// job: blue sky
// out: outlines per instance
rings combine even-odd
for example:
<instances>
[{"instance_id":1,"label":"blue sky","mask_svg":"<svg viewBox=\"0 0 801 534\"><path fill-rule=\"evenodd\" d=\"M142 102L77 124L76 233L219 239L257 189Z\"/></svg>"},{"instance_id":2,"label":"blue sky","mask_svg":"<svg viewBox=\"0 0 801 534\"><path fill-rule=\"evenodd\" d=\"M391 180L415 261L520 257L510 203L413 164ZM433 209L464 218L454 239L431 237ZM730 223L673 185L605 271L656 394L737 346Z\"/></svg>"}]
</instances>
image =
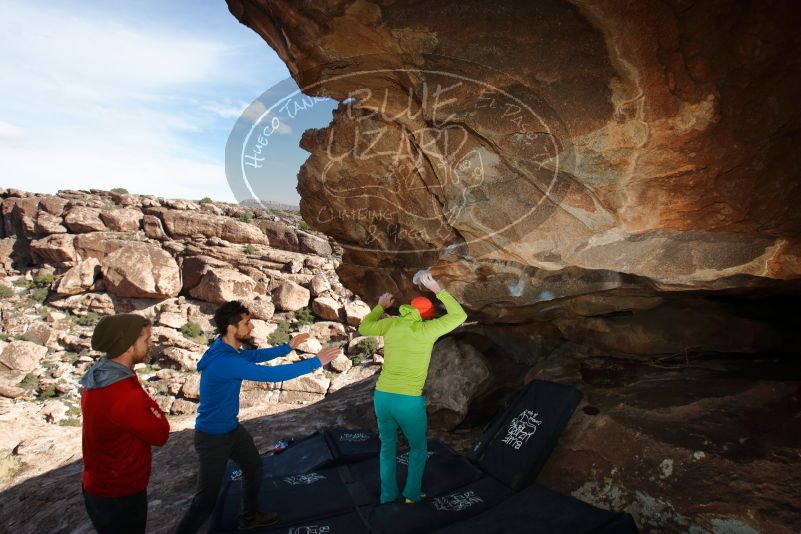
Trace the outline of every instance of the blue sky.
<instances>
[{"instance_id":1,"label":"blue sky","mask_svg":"<svg viewBox=\"0 0 801 534\"><path fill-rule=\"evenodd\" d=\"M229 12L223 0L186 0L122 2L76 1L47 1L15 2L0 0L0 70L4 76L0 89L0 186L52 194L59 189L79 189L124 187L134 193L196 199L206 196L219 200L234 202L224 171L225 144L232 127L244 108L270 87L289 77L287 68L257 33L240 24ZM296 146L304 128L324 126L330 119L331 103L283 129L282 149L269 185L269 200L297 204L296 173L307 154Z\"/></svg>"}]
</instances>

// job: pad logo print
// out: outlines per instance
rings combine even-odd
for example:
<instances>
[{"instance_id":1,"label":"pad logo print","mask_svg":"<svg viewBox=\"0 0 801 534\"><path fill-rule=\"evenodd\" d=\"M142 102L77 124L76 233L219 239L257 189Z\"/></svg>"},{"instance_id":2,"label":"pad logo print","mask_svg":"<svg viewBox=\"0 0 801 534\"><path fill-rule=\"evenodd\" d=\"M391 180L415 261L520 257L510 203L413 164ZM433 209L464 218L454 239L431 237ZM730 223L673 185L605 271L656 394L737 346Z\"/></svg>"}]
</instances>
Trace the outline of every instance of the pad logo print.
<instances>
[{"instance_id":1,"label":"pad logo print","mask_svg":"<svg viewBox=\"0 0 801 534\"><path fill-rule=\"evenodd\" d=\"M230 476L230 480L233 481L241 480L243 477L243 473L241 469L237 469L232 472Z\"/></svg>"},{"instance_id":2,"label":"pad logo print","mask_svg":"<svg viewBox=\"0 0 801 534\"><path fill-rule=\"evenodd\" d=\"M403 453L397 457L397 463L403 465L407 465L408 467L409 457L409 453L408 451ZM432 457L432 456L436 453L431 451L427 451L427 459Z\"/></svg>"},{"instance_id":3,"label":"pad logo print","mask_svg":"<svg viewBox=\"0 0 801 534\"><path fill-rule=\"evenodd\" d=\"M308 474L303 474L288 476L283 479L287 484L294 485L309 485L313 483L326 478L326 477L317 473L310 473Z\"/></svg>"},{"instance_id":4,"label":"pad logo print","mask_svg":"<svg viewBox=\"0 0 801 534\"><path fill-rule=\"evenodd\" d=\"M326 534L330 532L330 526L324 525L309 525L307 526L297 527L289 529L289 534Z\"/></svg>"},{"instance_id":5,"label":"pad logo print","mask_svg":"<svg viewBox=\"0 0 801 534\"><path fill-rule=\"evenodd\" d=\"M339 439L340 442L361 442L369 440L372 437L366 433L344 433Z\"/></svg>"},{"instance_id":6,"label":"pad logo print","mask_svg":"<svg viewBox=\"0 0 801 534\"><path fill-rule=\"evenodd\" d=\"M483 500L472 490L440 497L433 498L433 507L438 511L454 511L456 512L464 510L474 505L483 502Z\"/></svg>"},{"instance_id":7,"label":"pad logo print","mask_svg":"<svg viewBox=\"0 0 801 534\"><path fill-rule=\"evenodd\" d=\"M516 417L512 420L507 431L507 435L502 442L517 450L521 448L537 430L542 421L537 419L538 415L530 410L525 409Z\"/></svg>"}]
</instances>

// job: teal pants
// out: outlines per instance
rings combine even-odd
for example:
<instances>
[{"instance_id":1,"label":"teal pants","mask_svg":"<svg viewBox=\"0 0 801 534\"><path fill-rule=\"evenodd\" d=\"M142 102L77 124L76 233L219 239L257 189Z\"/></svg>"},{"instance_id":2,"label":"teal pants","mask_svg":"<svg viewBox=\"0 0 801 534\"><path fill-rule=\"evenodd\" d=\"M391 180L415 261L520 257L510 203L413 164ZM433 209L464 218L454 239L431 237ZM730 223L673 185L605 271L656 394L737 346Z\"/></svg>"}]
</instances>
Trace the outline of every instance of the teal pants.
<instances>
[{"instance_id":1,"label":"teal pants","mask_svg":"<svg viewBox=\"0 0 801 534\"><path fill-rule=\"evenodd\" d=\"M415 396L383 392L376 390L374 394L374 404L381 444L380 457L381 503L394 502L398 497L397 469L396 462L397 436L398 428L402 431L410 447L408 458L408 472L403 495L407 499L416 502L420 500L422 480L427 456L427 429L426 400L424 396Z\"/></svg>"}]
</instances>

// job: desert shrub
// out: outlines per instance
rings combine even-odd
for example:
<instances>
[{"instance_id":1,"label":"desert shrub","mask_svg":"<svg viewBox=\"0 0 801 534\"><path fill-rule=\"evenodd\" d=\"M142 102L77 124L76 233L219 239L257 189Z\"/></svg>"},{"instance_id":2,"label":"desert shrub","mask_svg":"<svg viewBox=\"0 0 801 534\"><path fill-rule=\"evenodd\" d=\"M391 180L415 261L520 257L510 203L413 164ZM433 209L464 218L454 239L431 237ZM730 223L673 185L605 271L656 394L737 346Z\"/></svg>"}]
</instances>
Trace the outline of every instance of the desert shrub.
<instances>
[{"instance_id":1,"label":"desert shrub","mask_svg":"<svg viewBox=\"0 0 801 534\"><path fill-rule=\"evenodd\" d=\"M202 204L206 204L213 203L213 201L212 199L208 197L203 197L205 198L200 199L199 203Z\"/></svg>"},{"instance_id":2,"label":"desert shrub","mask_svg":"<svg viewBox=\"0 0 801 534\"><path fill-rule=\"evenodd\" d=\"M180 329L180 331L186 338L199 343L205 344L207 340L201 327L196 323L189 321L183 325Z\"/></svg>"},{"instance_id":3,"label":"desert shrub","mask_svg":"<svg viewBox=\"0 0 801 534\"><path fill-rule=\"evenodd\" d=\"M121 194L127 194L129 193L127 189L120 187L115 187L117 188L112 188L110 191L114 193Z\"/></svg>"},{"instance_id":4,"label":"desert shrub","mask_svg":"<svg viewBox=\"0 0 801 534\"><path fill-rule=\"evenodd\" d=\"M290 325L287 320L283 320L278 323L277 329L268 336L268 343L271 345L278 345L286 343L289 341L289 333Z\"/></svg>"},{"instance_id":5,"label":"desert shrub","mask_svg":"<svg viewBox=\"0 0 801 534\"><path fill-rule=\"evenodd\" d=\"M253 217L252 216L249 212L243 212L238 215L238 219L243 222L249 223L251 222Z\"/></svg>"},{"instance_id":6,"label":"desert shrub","mask_svg":"<svg viewBox=\"0 0 801 534\"><path fill-rule=\"evenodd\" d=\"M49 287L36 287L30 290L30 295L31 299L39 303L44 303L47 298L49 294Z\"/></svg>"},{"instance_id":7,"label":"desert shrub","mask_svg":"<svg viewBox=\"0 0 801 534\"><path fill-rule=\"evenodd\" d=\"M257 250L256 249L252 244L245 244L242 249L245 254L255 254Z\"/></svg>"},{"instance_id":8,"label":"desert shrub","mask_svg":"<svg viewBox=\"0 0 801 534\"><path fill-rule=\"evenodd\" d=\"M295 311L294 316L300 326L313 324L315 322L315 318L313 313L308 307L304 307Z\"/></svg>"},{"instance_id":9,"label":"desert shrub","mask_svg":"<svg viewBox=\"0 0 801 534\"><path fill-rule=\"evenodd\" d=\"M2 285L0 285L0 298L4 299L13 296L15 293L13 289L9 287Z\"/></svg>"},{"instance_id":10,"label":"desert shrub","mask_svg":"<svg viewBox=\"0 0 801 534\"><path fill-rule=\"evenodd\" d=\"M96 313L89 310L86 314L77 316L74 319L75 324L82 326L95 326L99 322L100 316Z\"/></svg>"}]
</instances>

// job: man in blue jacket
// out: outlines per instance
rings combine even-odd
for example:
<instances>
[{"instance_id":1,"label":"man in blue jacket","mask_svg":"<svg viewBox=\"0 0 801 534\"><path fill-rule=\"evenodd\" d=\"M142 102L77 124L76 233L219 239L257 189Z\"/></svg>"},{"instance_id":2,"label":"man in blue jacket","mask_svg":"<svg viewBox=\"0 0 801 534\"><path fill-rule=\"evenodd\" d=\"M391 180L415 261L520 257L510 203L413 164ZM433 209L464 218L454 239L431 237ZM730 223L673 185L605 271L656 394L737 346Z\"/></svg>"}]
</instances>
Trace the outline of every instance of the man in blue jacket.
<instances>
[{"instance_id":1,"label":"man in blue jacket","mask_svg":"<svg viewBox=\"0 0 801 534\"><path fill-rule=\"evenodd\" d=\"M222 305L215 313L214 320L219 336L206 351L196 367L201 372L200 387L200 399L195 428L194 443L199 459L199 470L197 488L190 507L176 529L176 534L195 533L211 514L224 477L227 462L229 458L239 464L244 476L243 510L238 523L239 530L250 530L275 524L278 520L276 512L260 512L258 502L262 472L261 459L250 434L238 421L240 387L242 380L278 382L289 380L308 373L332 360L339 354L339 347L323 348L317 356L297 363L270 367L256 364L285 355L309 338L309 334L299 334L289 343L265 349L242 350L243 344L250 341L253 327L248 309L238 301L232 301Z\"/></svg>"}]
</instances>

